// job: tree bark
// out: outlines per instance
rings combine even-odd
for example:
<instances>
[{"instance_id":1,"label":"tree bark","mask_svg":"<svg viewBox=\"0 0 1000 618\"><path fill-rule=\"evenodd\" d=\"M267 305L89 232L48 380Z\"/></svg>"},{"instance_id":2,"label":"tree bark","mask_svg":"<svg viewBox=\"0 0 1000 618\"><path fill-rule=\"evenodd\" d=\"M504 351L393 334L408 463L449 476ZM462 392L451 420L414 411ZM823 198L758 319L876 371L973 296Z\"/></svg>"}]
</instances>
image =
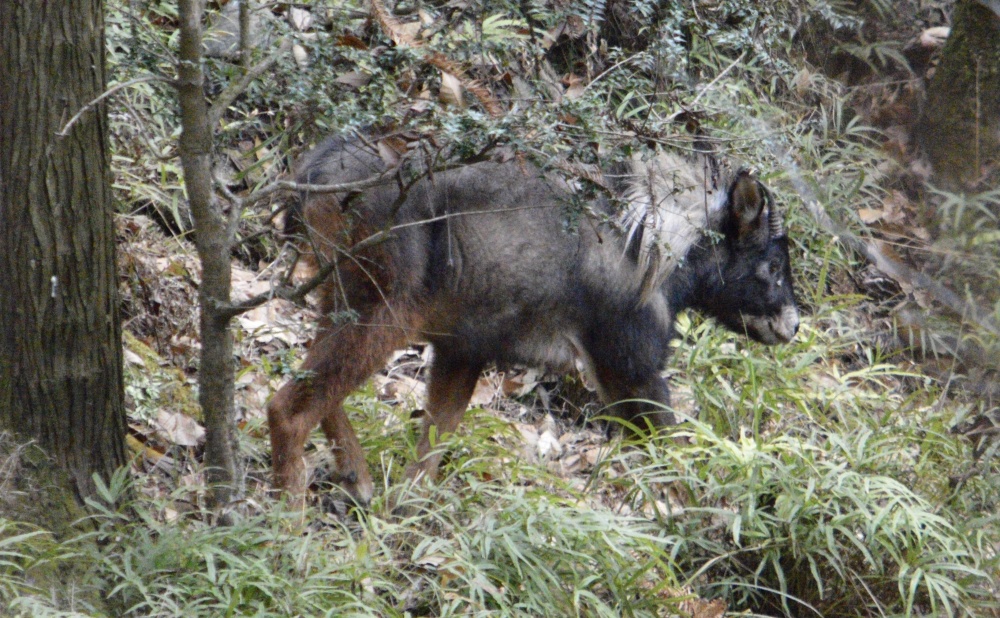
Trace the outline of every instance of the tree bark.
<instances>
[{"instance_id":1,"label":"tree bark","mask_svg":"<svg viewBox=\"0 0 1000 618\"><path fill-rule=\"evenodd\" d=\"M181 29L177 87L181 111L182 133L180 139L180 150L186 190L195 224L195 242L202 268L201 284L199 288L201 351L199 371L199 399L206 422L206 475L212 502L223 506L241 497L243 476L237 453L234 394L235 372L230 315L220 310L229 305L231 290L231 270L230 257L233 234L229 219L214 196L212 174L213 139L208 106L204 94L204 74L202 68L202 30L203 0L180 0Z\"/></svg>"},{"instance_id":2,"label":"tree bark","mask_svg":"<svg viewBox=\"0 0 1000 618\"><path fill-rule=\"evenodd\" d=\"M979 179L987 162L996 161L1000 153L1000 17L984 4L975 0L959 0L954 9L951 32L943 50L940 62L929 85L925 110L919 133L920 142L930 158L937 181L946 186L956 187Z\"/></svg>"},{"instance_id":3,"label":"tree bark","mask_svg":"<svg viewBox=\"0 0 1000 618\"><path fill-rule=\"evenodd\" d=\"M100 95L106 88L103 1L51 2L44 0L4 0L0 2L0 213L0 377L0 425L20 436L35 440L68 472L78 499L92 493L94 472L106 478L126 462L124 443L126 427L123 399L121 332L118 305L114 231L105 104L88 109L60 136L70 118Z\"/></svg>"}]
</instances>

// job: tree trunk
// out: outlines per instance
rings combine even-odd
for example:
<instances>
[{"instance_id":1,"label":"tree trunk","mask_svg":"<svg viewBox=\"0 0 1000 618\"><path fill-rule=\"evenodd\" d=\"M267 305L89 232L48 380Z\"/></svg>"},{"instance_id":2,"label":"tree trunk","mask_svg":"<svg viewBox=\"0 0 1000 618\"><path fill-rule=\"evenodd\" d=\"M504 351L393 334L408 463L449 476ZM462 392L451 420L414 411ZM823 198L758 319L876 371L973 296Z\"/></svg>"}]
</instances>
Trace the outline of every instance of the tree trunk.
<instances>
[{"instance_id":1,"label":"tree trunk","mask_svg":"<svg viewBox=\"0 0 1000 618\"><path fill-rule=\"evenodd\" d=\"M206 428L205 466L212 501L218 505L224 505L242 496L242 475L237 454L234 396L235 373L231 317L220 310L229 305L231 290L231 271L230 256L234 234L228 220L213 192L212 170L213 141L208 106L204 96L204 75L201 65L203 0L181 0L179 4L181 24L180 50L178 66L178 90L183 130L179 141L186 190L195 224L195 242L202 268L202 276L199 291L201 348L199 372L199 400L205 416Z\"/></svg>"},{"instance_id":2,"label":"tree trunk","mask_svg":"<svg viewBox=\"0 0 1000 618\"><path fill-rule=\"evenodd\" d=\"M929 155L938 182L953 187L979 179L987 162L996 161L1000 151L1000 41L1000 17L977 0L958 0L953 15L951 33L942 52L941 60L929 85L925 110L919 133L920 143Z\"/></svg>"},{"instance_id":3,"label":"tree trunk","mask_svg":"<svg viewBox=\"0 0 1000 618\"><path fill-rule=\"evenodd\" d=\"M106 478L125 462L121 332L119 317L106 112L103 103L85 111L64 136L59 134L74 115L102 93L106 87L103 1L51 2L44 0L1 0L0 9L0 231L3 261L0 276L0 425L22 437L36 440L69 475L78 498L91 494L95 472Z\"/></svg>"}]
</instances>

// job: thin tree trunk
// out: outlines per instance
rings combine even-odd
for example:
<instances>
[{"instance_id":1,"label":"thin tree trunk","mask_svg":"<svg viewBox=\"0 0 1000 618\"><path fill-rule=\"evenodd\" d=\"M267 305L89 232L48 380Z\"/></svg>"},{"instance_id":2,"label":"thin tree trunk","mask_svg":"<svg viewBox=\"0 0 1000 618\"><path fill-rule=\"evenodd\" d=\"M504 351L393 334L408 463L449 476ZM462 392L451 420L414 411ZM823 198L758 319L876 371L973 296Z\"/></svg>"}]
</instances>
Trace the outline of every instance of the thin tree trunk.
<instances>
[{"instance_id":1,"label":"thin tree trunk","mask_svg":"<svg viewBox=\"0 0 1000 618\"><path fill-rule=\"evenodd\" d=\"M78 499L93 492L92 473L106 477L125 463L121 333L119 317L106 113L103 103L84 112L63 137L58 134L72 117L104 91L106 84L102 0L51 2L44 0L1 0L0 9L0 181L0 425L23 437L36 440L71 477Z\"/></svg>"},{"instance_id":2,"label":"thin tree trunk","mask_svg":"<svg viewBox=\"0 0 1000 618\"><path fill-rule=\"evenodd\" d=\"M204 76L202 68L202 17L204 6L203 0L181 0L179 4L181 24L180 51L178 67L178 87L183 131L179 142L186 189L196 228L195 241L202 268L202 276L199 290L201 347L199 374L199 400L205 416L206 428L206 474L213 502L219 505L225 505L241 496L243 476L237 455L234 391L233 337L230 327L231 318L218 310L229 305L231 290L231 270L230 257L232 237L228 219L214 195L212 177L213 136L209 122L209 109L203 93Z\"/></svg>"}]
</instances>

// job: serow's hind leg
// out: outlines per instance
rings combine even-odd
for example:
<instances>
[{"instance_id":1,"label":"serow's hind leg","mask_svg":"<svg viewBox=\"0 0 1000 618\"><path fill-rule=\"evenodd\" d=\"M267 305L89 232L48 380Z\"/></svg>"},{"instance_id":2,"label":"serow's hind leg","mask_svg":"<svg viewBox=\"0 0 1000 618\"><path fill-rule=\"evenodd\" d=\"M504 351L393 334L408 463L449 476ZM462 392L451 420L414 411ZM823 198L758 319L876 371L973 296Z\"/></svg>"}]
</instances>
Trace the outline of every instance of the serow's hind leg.
<instances>
[{"instance_id":1,"label":"serow's hind leg","mask_svg":"<svg viewBox=\"0 0 1000 618\"><path fill-rule=\"evenodd\" d=\"M386 316L378 315L372 319L327 330L315 339L302 368L307 377L287 383L274 397L268 408L268 415L272 447L272 461L275 485L300 502L305 490L304 445L312 428L321 425L334 451L338 483L361 505L371 501L373 486L361 446L342 405L345 398L381 367L394 349L406 343L405 330L391 326Z\"/></svg>"}]
</instances>

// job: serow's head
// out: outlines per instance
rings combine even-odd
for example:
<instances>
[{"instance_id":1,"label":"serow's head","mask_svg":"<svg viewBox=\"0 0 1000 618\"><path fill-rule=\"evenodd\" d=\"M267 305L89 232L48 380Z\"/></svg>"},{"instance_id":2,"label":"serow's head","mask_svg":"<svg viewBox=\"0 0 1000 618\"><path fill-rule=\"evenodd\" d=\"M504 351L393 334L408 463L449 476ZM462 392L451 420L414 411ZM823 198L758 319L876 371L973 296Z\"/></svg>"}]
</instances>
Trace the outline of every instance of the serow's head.
<instances>
[{"instance_id":1,"label":"serow's head","mask_svg":"<svg viewBox=\"0 0 1000 618\"><path fill-rule=\"evenodd\" d=\"M765 344L787 343L793 339L799 327L799 316L794 293L787 238L782 217L767 189L746 170L740 170L728 187L725 208L719 229L724 239L718 242L701 244L691 265L698 274L692 290L692 305L718 320L729 329Z\"/></svg>"}]
</instances>

